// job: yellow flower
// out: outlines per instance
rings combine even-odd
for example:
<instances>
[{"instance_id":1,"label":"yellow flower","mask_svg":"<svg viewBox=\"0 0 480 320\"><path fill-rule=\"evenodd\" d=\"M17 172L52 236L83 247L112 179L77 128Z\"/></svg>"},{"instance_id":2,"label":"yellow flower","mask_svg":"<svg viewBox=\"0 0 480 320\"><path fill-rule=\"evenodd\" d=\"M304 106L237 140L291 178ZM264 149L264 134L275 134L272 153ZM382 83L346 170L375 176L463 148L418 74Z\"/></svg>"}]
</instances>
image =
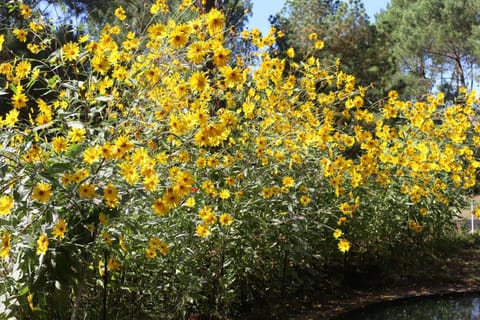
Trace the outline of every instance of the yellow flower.
<instances>
[{"instance_id":1,"label":"yellow flower","mask_svg":"<svg viewBox=\"0 0 480 320\"><path fill-rule=\"evenodd\" d=\"M103 242L104 240L106 244L111 245L113 240L112 239L110 235L109 236L108 232L103 232L102 236Z\"/></svg>"},{"instance_id":2,"label":"yellow flower","mask_svg":"<svg viewBox=\"0 0 480 320\"><path fill-rule=\"evenodd\" d=\"M90 175L90 171L89 173L87 169L80 169L76 171L74 175L72 175L72 179L77 183L79 183L84 179L88 178Z\"/></svg>"},{"instance_id":3,"label":"yellow flower","mask_svg":"<svg viewBox=\"0 0 480 320\"><path fill-rule=\"evenodd\" d=\"M193 208L195 206L196 202L194 197L190 197L185 201L185 205L190 208Z\"/></svg>"},{"instance_id":4,"label":"yellow flower","mask_svg":"<svg viewBox=\"0 0 480 320\"><path fill-rule=\"evenodd\" d=\"M3 46L5 38L3 34L0 34L0 52L3 48Z\"/></svg>"},{"instance_id":5,"label":"yellow flower","mask_svg":"<svg viewBox=\"0 0 480 320\"><path fill-rule=\"evenodd\" d=\"M223 213L219 218L219 221L222 226L229 226L233 223L233 219L232 216L227 213Z\"/></svg>"},{"instance_id":6,"label":"yellow flower","mask_svg":"<svg viewBox=\"0 0 480 320\"><path fill-rule=\"evenodd\" d=\"M156 250L159 250L161 254L165 256L169 253L170 249L167 243L163 241L156 237L151 237L149 240L149 245L146 251L147 258L152 259L156 257Z\"/></svg>"},{"instance_id":7,"label":"yellow flower","mask_svg":"<svg viewBox=\"0 0 480 320\"><path fill-rule=\"evenodd\" d=\"M473 213L476 217L480 219L480 206L478 206L474 209Z\"/></svg>"},{"instance_id":8,"label":"yellow flower","mask_svg":"<svg viewBox=\"0 0 480 320\"><path fill-rule=\"evenodd\" d=\"M16 38L21 42L26 42L27 40L28 31L23 29L14 29L13 32Z\"/></svg>"},{"instance_id":9,"label":"yellow flower","mask_svg":"<svg viewBox=\"0 0 480 320\"><path fill-rule=\"evenodd\" d=\"M293 178L289 176L285 176L284 178L283 176L282 182L282 186L285 187L289 188L294 186L295 182Z\"/></svg>"},{"instance_id":10,"label":"yellow flower","mask_svg":"<svg viewBox=\"0 0 480 320\"><path fill-rule=\"evenodd\" d=\"M344 215L348 215L348 216L352 217L352 215L355 209L355 206L350 204L346 202L344 202L340 205L340 209Z\"/></svg>"},{"instance_id":11,"label":"yellow flower","mask_svg":"<svg viewBox=\"0 0 480 320\"><path fill-rule=\"evenodd\" d=\"M423 231L423 226L418 223L415 221L411 219L409 221L409 229L415 232L419 233Z\"/></svg>"},{"instance_id":12,"label":"yellow flower","mask_svg":"<svg viewBox=\"0 0 480 320\"><path fill-rule=\"evenodd\" d=\"M39 113L36 118L35 121L36 124L40 126L40 125L44 125L49 123L52 121L52 117L51 114L41 113Z\"/></svg>"},{"instance_id":13,"label":"yellow flower","mask_svg":"<svg viewBox=\"0 0 480 320\"><path fill-rule=\"evenodd\" d=\"M205 224L205 225L209 225L214 224L217 220L217 219L213 211L211 212L209 212L203 215L200 214L201 219L202 219Z\"/></svg>"},{"instance_id":14,"label":"yellow flower","mask_svg":"<svg viewBox=\"0 0 480 320\"><path fill-rule=\"evenodd\" d=\"M207 88L208 84L208 79L203 72L197 71L191 75L191 76L189 80L190 86L193 91L200 92Z\"/></svg>"},{"instance_id":15,"label":"yellow flower","mask_svg":"<svg viewBox=\"0 0 480 320\"><path fill-rule=\"evenodd\" d=\"M187 55L187 59L191 62L195 64L198 64L203 63L207 54L207 49L206 51L207 46L202 42L197 41L197 42L192 43L188 48Z\"/></svg>"},{"instance_id":16,"label":"yellow flower","mask_svg":"<svg viewBox=\"0 0 480 320\"><path fill-rule=\"evenodd\" d=\"M90 147L86 148L83 154L83 162L84 162L89 165L91 165L97 161L98 161L101 155L101 151L99 147L95 146Z\"/></svg>"},{"instance_id":17,"label":"yellow flower","mask_svg":"<svg viewBox=\"0 0 480 320\"><path fill-rule=\"evenodd\" d=\"M222 67L226 66L226 64L229 58L229 54L231 53L231 50L227 49L222 46L220 46L216 48L213 53L213 60L214 64L218 67Z\"/></svg>"},{"instance_id":18,"label":"yellow flower","mask_svg":"<svg viewBox=\"0 0 480 320\"><path fill-rule=\"evenodd\" d=\"M85 227L89 232L92 237L96 229L95 225L91 224L87 224L86 226L85 224Z\"/></svg>"},{"instance_id":19,"label":"yellow flower","mask_svg":"<svg viewBox=\"0 0 480 320\"><path fill-rule=\"evenodd\" d=\"M28 43L27 46L27 48L30 52L34 54L38 54L42 49L42 47L40 47L40 46L36 44ZM39 70L38 68L37 70Z\"/></svg>"},{"instance_id":20,"label":"yellow flower","mask_svg":"<svg viewBox=\"0 0 480 320\"><path fill-rule=\"evenodd\" d=\"M295 52L294 48L292 48L290 47L287 51L287 56L290 58L294 58L295 54Z\"/></svg>"},{"instance_id":21,"label":"yellow flower","mask_svg":"<svg viewBox=\"0 0 480 320\"><path fill-rule=\"evenodd\" d=\"M121 136L119 136L114 142L115 146L116 146L119 153L124 153L128 152L133 149L134 145L127 136L123 135Z\"/></svg>"},{"instance_id":22,"label":"yellow flower","mask_svg":"<svg viewBox=\"0 0 480 320\"><path fill-rule=\"evenodd\" d=\"M19 109L20 109L26 106L28 101L29 101L28 97L20 90L16 90L18 91L12 96L11 101L12 104L14 108Z\"/></svg>"},{"instance_id":23,"label":"yellow flower","mask_svg":"<svg viewBox=\"0 0 480 320\"><path fill-rule=\"evenodd\" d=\"M208 225L206 224L199 224L201 225L197 225L196 230L196 234L201 237L204 238L211 234L211 232Z\"/></svg>"},{"instance_id":24,"label":"yellow flower","mask_svg":"<svg viewBox=\"0 0 480 320\"><path fill-rule=\"evenodd\" d=\"M59 238L62 239L63 239L67 230L67 227L64 219L62 218L60 218L55 225L53 230L52 233L55 239Z\"/></svg>"},{"instance_id":25,"label":"yellow flower","mask_svg":"<svg viewBox=\"0 0 480 320\"><path fill-rule=\"evenodd\" d=\"M163 216L167 214L169 210L169 208L162 199L158 199L153 203L152 207L156 215Z\"/></svg>"},{"instance_id":26,"label":"yellow flower","mask_svg":"<svg viewBox=\"0 0 480 320\"><path fill-rule=\"evenodd\" d=\"M225 17L222 12L215 8L211 10L208 12L206 19L207 30L210 35L214 35L218 33L222 32L225 25Z\"/></svg>"},{"instance_id":27,"label":"yellow flower","mask_svg":"<svg viewBox=\"0 0 480 320\"><path fill-rule=\"evenodd\" d=\"M149 247L153 249L153 250L157 250L159 248L161 241L159 238L155 237L151 237L149 240Z\"/></svg>"},{"instance_id":28,"label":"yellow flower","mask_svg":"<svg viewBox=\"0 0 480 320\"><path fill-rule=\"evenodd\" d=\"M80 37L79 39L79 43L83 43L87 41L89 39L90 35L86 34L86 35Z\"/></svg>"},{"instance_id":29,"label":"yellow flower","mask_svg":"<svg viewBox=\"0 0 480 320\"><path fill-rule=\"evenodd\" d=\"M44 26L42 24L38 24L33 21L30 21L29 24L30 29L34 32L36 32L40 31L44 29Z\"/></svg>"},{"instance_id":30,"label":"yellow flower","mask_svg":"<svg viewBox=\"0 0 480 320\"><path fill-rule=\"evenodd\" d=\"M31 311L35 311L35 308L33 302L33 295L31 292L27 297L27 301L30 309Z\"/></svg>"},{"instance_id":31,"label":"yellow flower","mask_svg":"<svg viewBox=\"0 0 480 320\"><path fill-rule=\"evenodd\" d=\"M98 264L98 268L99 274L100 276L104 276L105 272L105 267L104 262L103 260L99 260Z\"/></svg>"},{"instance_id":32,"label":"yellow flower","mask_svg":"<svg viewBox=\"0 0 480 320\"><path fill-rule=\"evenodd\" d=\"M6 232L4 232L1 239L1 243L2 245L0 251L0 258L5 258L9 255L10 249L10 234Z\"/></svg>"},{"instance_id":33,"label":"yellow flower","mask_svg":"<svg viewBox=\"0 0 480 320\"><path fill-rule=\"evenodd\" d=\"M83 141L85 138L86 130L83 128L72 128L68 133L68 137L71 143L78 143Z\"/></svg>"},{"instance_id":34,"label":"yellow flower","mask_svg":"<svg viewBox=\"0 0 480 320\"><path fill-rule=\"evenodd\" d=\"M233 87L235 84L243 82L243 75L241 70L237 67L233 68L229 66L228 66L221 68L221 72L225 79L225 84L229 87Z\"/></svg>"},{"instance_id":35,"label":"yellow flower","mask_svg":"<svg viewBox=\"0 0 480 320\"><path fill-rule=\"evenodd\" d=\"M175 178L177 182L185 185L189 187L191 187L195 181L195 179L192 173L187 171L179 171Z\"/></svg>"},{"instance_id":36,"label":"yellow flower","mask_svg":"<svg viewBox=\"0 0 480 320\"><path fill-rule=\"evenodd\" d=\"M345 239L341 239L338 244L338 249L343 253L349 252L351 245L349 241Z\"/></svg>"},{"instance_id":37,"label":"yellow flower","mask_svg":"<svg viewBox=\"0 0 480 320\"><path fill-rule=\"evenodd\" d=\"M155 24L150 25L147 30L149 38L150 38L153 40L154 40L161 36L165 31L165 27L163 24L159 23L155 23Z\"/></svg>"},{"instance_id":38,"label":"yellow flower","mask_svg":"<svg viewBox=\"0 0 480 320\"><path fill-rule=\"evenodd\" d=\"M226 177L225 179L225 183L230 186L233 186L236 182L235 178L233 177Z\"/></svg>"},{"instance_id":39,"label":"yellow flower","mask_svg":"<svg viewBox=\"0 0 480 320\"><path fill-rule=\"evenodd\" d=\"M309 204L311 200L310 197L306 196L307 195L302 195L300 199L301 204L305 206Z\"/></svg>"},{"instance_id":40,"label":"yellow flower","mask_svg":"<svg viewBox=\"0 0 480 320\"><path fill-rule=\"evenodd\" d=\"M81 198L83 198L90 199L95 197L96 196L95 187L94 185L88 183L84 183L79 186L79 194Z\"/></svg>"},{"instance_id":41,"label":"yellow flower","mask_svg":"<svg viewBox=\"0 0 480 320\"><path fill-rule=\"evenodd\" d=\"M62 55L64 60L67 61L73 61L77 59L80 53L80 49L77 43L70 41L71 42L67 42L62 48Z\"/></svg>"},{"instance_id":42,"label":"yellow flower","mask_svg":"<svg viewBox=\"0 0 480 320\"><path fill-rule=\"evenodd\" d=\"M189 37L188 32L187 34L188 29L184 28L186 27L181 25L175 28L171 33L169 38L170 38L169 42L172 47L177 48L185 46L187 44Z\"/></svg>"},{"instance_id":43,"label":"yellow flower","mask_svg":"<svg viewBox=\"0 0 480 320\"><path fill-rule=\"evenodd\" d=\"M165 0L157 0L156 3L153 4L150 9L150 12L153 16L154 15L160 11L164 13L168 13L169 9L167 3L166 5Z\"/></svg>"},{"instance_id":44,"label":"yellow flower","mask_svg":"<svg viewBox=\"0 0 480 320\"><path fill-rule=\"evenodd\" d=\"M115 150L114 152L115 147L111 144L109 143L105 143L101 146L99 151L102 157L108 160L112 159L112 158L114 155Z\"/></svg>"},{"instance_id":45,"label":"yellow flower","mask_svg":"<svg viewBox=\"0 0 480 320\"><path fill-rule=\"evenodd\" d=\"M342 230L338 229L336 229L333 234L333 236L336 240L337 239L342 236L343 233Z\"/></svg>"},{"instance_id":46,"label":"yellow flower","mask_svg":"<svg viewBox=\"0 0 480 320\"><path fill-rule=\"evenodd\" d=\"M10 214L10 213L14 206L14 200L12 196L5 195L0 197L0 216L4 216Z\"/></svg>"},{"instance_id":47,"label":"yellow flower","mask_svg":"<svg viewBox=\"0 0 480 320\"><path fill-rule=\"evenodd\" d=\"M128 248L122 236L120 236L119 239L119 244L121 248L124 252L127 252Z\"/></svg>"},{"instance_id":48,"label":"yellow flower","mask_svg":"<svg viewBox=\"0 0 480 320\"><path fill-rule=\"evenodd\" d=\"M67 186L71 184L74 180L72 174L68 173L66 173L61 176L60 181L64 186Z\"/></svg>"},{"instance_id":49,"label":"yellow flower","mask_svg":"<svg viewBox=\"0 0 480 320\"><path fill-rule=\"evenodd\" d=\"M49 200L51 196L51 185L47 183L43 182L40 182L33 188L32 197L35 200L40 202L47 203Z\"/></svg>"},{"instance_id":50,"label":"yellow flower","mask_svg":"<svg viewBox=\"0 0 480 320\"><path fill-rule=\"evenodd\" d=\"M14 127L18 120L18 119L20 112L16 109L11 109L7 114L5 117L5 120L3 120L3 125L5 125L9 127Z\"/></svg>"},{"instance_id":51,"label":"yellow flower","mask_svg":"<svg viewBox=\"0 0 480 320\"><path fill-rule=\"evenodd\" d=\"M64 151L68 148L68 140L64 137L54 137L52 140L53 150L58 153L60 153Z\"/></svg>"},{"instance_id":52,"label":"yellow flower","mask_svg":"<svg viewBox=\"0 0 480 320\"><path fill-rule=\"evenodd\" d=\"M105 202L106 202L109 207L116 207L116 206L118 203L118 193L115 187L112 183L109 183L104 189L103 193Z\"/></svg>"},{"instance_id":53,"label":"yellow flower","mask_svg":"<svg viewBox=\"0 0 480 320\"><path fill-rule=\"evenodd\" d=\"M163 256L164 254L164 256L168 254L170 249L167 243L162 241L161 241L159 245L158 249Z\"/></svg>"},{"instance_id":54,"label":"yellow flower","mask_svg":"<svg viewBox=\"0 0 480 320\"><path fill-rule=\"evenodd\" d=\"M107 265L107 270L112 271L118 271L120 270L120 266L118 262L114 257L110 257L110 258Z\"/></svg>"},{"instance_id":55,"label":"yellow flower","mask_svg":"<svg viewBox=\"0 0 480 320\"><path fill-rule=\"evenodd\" d=\"M19 9L20 7L20 13L24 19L28 19L31 16L32 10L29 6L24 4L20 4Z\"/></svg>"},{"instance_id":56,"label":"yellow flower","mask_svg":"<svg viewBox=\"0 0 480 320\"><path fill-rule=\"evenodd\" d=\"M163 202L169 209L174 208L180 203L181 199L181 197L179 193L173 188L167 188L162 197L162 200Z\"/></svg>"},{"instance_id":57,"label":"yellow flower","mask_svg":"<svg viewBox=\"0 0 480 320\"><path fill-rule=\"evenodd\" d=\"M345 217L340 217L337 222L337 225L340 226L348 222L347 218Z\"/></svg>"},{"instance_id":58,"label":"yellow flower","mask_svg":"<svg viewBox=\"0 0 480 320\"><path fill-rule=\"evenodd\" d=\"M15 66L15 73L16 79L23 79L28 77L32 68L30 61L22 60ZM18 92L23 92L23 87L19 85L17 89Z\"/></svg>"},{"instance_id":59,"label":"yellow flower","mask_svg":"<svg viewBox=\"0 0 480 320\"><path fill-rule=\"evenodd\" d=\"M107 73L110 68L110 64L108 60L102 55L103 56L97 55L95 55L92 60L91 62L93 69L103 75Z\"/></svg>"},{"instance_id":60,"label":"yellow flower","mask_svg":"<svg viewBox=\"0 0 480 320\"><path fill-rule=\"evenodd\" d=\"M126 15L125 11L122 6L121 6L117 8L114 13L117 18L122 21L126 19Z\"/></svg>"},{"instance_id":61,"label":"yellow flower","mask_svg":"<svg viewBox=\"0 0 480 320\"><path fill-rule=\"evenodd\" d=\"M160 181L157 175L156 174L152 174L147 176L143 179L143 184L146 190L151 191L155 191Z\"/></svg>"},{"instance_id":62,"label":"yellow flower","mask_svg":"<svg viewBox=\"0 0 480 320\"><path fill-rule=\"evenodd\" d=\"M45 234L41 234L37 240L36 242L37 244L37 252L36 250L37 255L44 254L47 252L49 244L48 236Z\"/></svg>"},{"instance_id":63,"label":"yellow flower","mask_svg":"<svg viewBox=\"0 0 480 320\"><path fill-rule=\"evenodd\" d=\"M108 222L106 215L103 212L99 214L99 223L105 226L107 226Z\"/></svg>"},{"instance_id":64,"label":"yellow flower","mask_svg":"<svg viewBox=\"0 0 480 320\"><path fill-rule=\"evenodd\" d=\"M315 48L319 50L323 49L324 45L324 42L321 40L317 40L315 43Z\"/></svg>"},{"instance_id":65,"label":"yellow flower","mask_svg":"<svg viewBox=\"0 0 480 320\"><path fill-rule=\"evenodd\" d=\"M157 255L156 250L154 250L151 248L147 248L145 252L147 259L154 259Z\"/></svg>"},{"instance_id":66,"label":"yellow flower","mask_svg":"<svg viewBox=\"0 0 480 320\"><path fill-rule=\"evenodd\" d=\"M225 200L226 199L230 198L230 191L227 189L222 189L219 194L219 196L220 198Z\"/></svg>"},{"instance_id":67,"label":"yellow flower","mask_svg":"<svg viewBox=\"0 0 480 320\"><path fill-rule=\"evenodd\" d=\"M9 63L1 63L0 66L0 74L4 74L7 78L9 80L13 79L13 69L11 64Z\"/></svg>"}]
</instances>

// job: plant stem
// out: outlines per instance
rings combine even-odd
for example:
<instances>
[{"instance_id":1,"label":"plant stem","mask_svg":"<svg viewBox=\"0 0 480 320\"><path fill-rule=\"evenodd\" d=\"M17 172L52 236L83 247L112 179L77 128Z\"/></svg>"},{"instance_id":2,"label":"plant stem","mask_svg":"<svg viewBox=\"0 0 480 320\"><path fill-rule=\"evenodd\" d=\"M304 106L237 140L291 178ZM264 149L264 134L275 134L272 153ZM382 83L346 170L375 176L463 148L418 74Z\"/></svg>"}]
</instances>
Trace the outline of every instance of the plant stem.
<instances>
[{"instance_id":1,"label":"plant stem","mask_svg":"<svg viewBox=\"0 0 480 320\"><path fill-rule=\"evenodd\" d=\"M285 285L286 271L288 259L288 251L286 250L284 250L283 264L282 269L281 290L281 299L285 298L284 297Z\"/></svg>"},{"instance_id":2,"label":"plant stem","mask_svg":"<svg viewBox=\"0 0 480 320\"><path fill-rule=\"evenodd\" d=\"M104 256L104 273L103 280L104 284L103 297L103 320L107 320L107 290L108 280L108 276L107 272L108 272L107 268L108 260L107 262L108 257L108 253L105 249Z\"/></svg>"}]
</instances>

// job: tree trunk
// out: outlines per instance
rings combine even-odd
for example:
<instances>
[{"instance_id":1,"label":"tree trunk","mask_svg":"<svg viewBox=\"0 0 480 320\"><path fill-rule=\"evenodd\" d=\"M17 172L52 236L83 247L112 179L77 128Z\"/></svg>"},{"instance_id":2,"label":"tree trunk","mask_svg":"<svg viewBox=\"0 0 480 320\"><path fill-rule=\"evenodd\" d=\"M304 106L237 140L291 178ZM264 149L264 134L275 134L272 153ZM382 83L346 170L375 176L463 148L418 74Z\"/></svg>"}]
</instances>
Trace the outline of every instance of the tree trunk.
<instances>
[{"instance_id":1,"label":"tree trunk","mask_svg":"<svg viewBox=\"0 0 480 320\"><path fill-rule=\"evenodd\" d=\"M212 9L216 7L216 0L197 0L197 3L199 8L203 8L203 12L206 13L207 13Z\"/></svg>"},{"instance_id":2,"label":"tree trunk","mask_svg":"<svg viewBox=\"0 0 480 320\"><path fill-rule=\"evenodd\" d=\"M460 83L460 84L462 87L466 87L466 83L465 76L461 60L462 59L458 56L456 56L455 60L456 66L457 79L459 79ZM458 80L457 82L457 91L459 87L458 84Z\"/></svg>"}]
</instances>

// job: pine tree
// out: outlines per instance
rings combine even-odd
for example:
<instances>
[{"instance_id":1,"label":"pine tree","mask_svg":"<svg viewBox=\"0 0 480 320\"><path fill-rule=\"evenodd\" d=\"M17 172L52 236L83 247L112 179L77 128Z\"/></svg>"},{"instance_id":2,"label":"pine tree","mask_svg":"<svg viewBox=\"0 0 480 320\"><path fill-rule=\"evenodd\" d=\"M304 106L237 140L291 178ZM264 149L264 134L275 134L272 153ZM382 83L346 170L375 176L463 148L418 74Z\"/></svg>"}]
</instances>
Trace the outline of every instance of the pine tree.
<instances>
[{"instance_id":1,"label":"pine tree","mask_svg":"<svg viewBox=\"0 0 480 320\"><path fill-rule=\"evenodd\" d=\"M478 68L480 60L480 54L478 38L480 21L478 17L480 10L480 3L476 0L392 0L386 10L378 16L378 27L385 32L391 34L394 55L402 74L399 78L403 78L407 85L411 89L408 93L412 96L418 98L429 90L441 89L449 96L456 96L460 87L472 87L474 80L474 73Z\"/></svg>"}]
</instances>

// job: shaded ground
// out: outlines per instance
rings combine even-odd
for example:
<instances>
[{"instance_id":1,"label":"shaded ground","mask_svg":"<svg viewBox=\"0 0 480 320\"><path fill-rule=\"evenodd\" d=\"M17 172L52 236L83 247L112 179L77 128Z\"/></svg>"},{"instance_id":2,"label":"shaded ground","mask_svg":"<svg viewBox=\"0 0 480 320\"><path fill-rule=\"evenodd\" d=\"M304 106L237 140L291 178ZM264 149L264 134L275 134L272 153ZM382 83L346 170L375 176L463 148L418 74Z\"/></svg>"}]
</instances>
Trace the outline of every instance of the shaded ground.
<instances>
[{"instance_id":1,"label":"shaded ground","mask_svg":"<svg viewBox=\"0 0 480 320\"><path fill-rule=\"evenodd\" d=\"M288 319L300 320L315 319L331 319L345 312L364 307L374 303L412 297L431 295L445 294L455 292L463 292L480 291L480 265L478 262L480 258L480 242L471 246L463 248L431 270L429 270L429 274L422 278L407 282L400 280L391 282L389 286L375 287L377 288L356 289L345 287L343 292L329 295L301 304L296 308L295 313L288 317Z\"/></svg>"},{"instance_id":2,"label":"shaded ground","mask_svg":"<svg viewBox=\"0 0 480 320\"><path fill-rule=\"evenodd\" d=\"M303 301L292 302L292 314L284 319L301 320L332 319L346 312L365 307L375 303L395 300L405 298L461 292L469 292L480 291L480 240L478 236L466 241L433 264L413 272L410 276L388 279L387 284L366 288L354 288L347 285L337 288L331 294L320 294L316 297ZM466 210L461 214L465 217L462 223L469 230L471 217L470 210ZM475 219L475 232L479 232L480 225L479 221ZM480 203L479 196L476 203Z\"/></svg>"}]
</instances>

